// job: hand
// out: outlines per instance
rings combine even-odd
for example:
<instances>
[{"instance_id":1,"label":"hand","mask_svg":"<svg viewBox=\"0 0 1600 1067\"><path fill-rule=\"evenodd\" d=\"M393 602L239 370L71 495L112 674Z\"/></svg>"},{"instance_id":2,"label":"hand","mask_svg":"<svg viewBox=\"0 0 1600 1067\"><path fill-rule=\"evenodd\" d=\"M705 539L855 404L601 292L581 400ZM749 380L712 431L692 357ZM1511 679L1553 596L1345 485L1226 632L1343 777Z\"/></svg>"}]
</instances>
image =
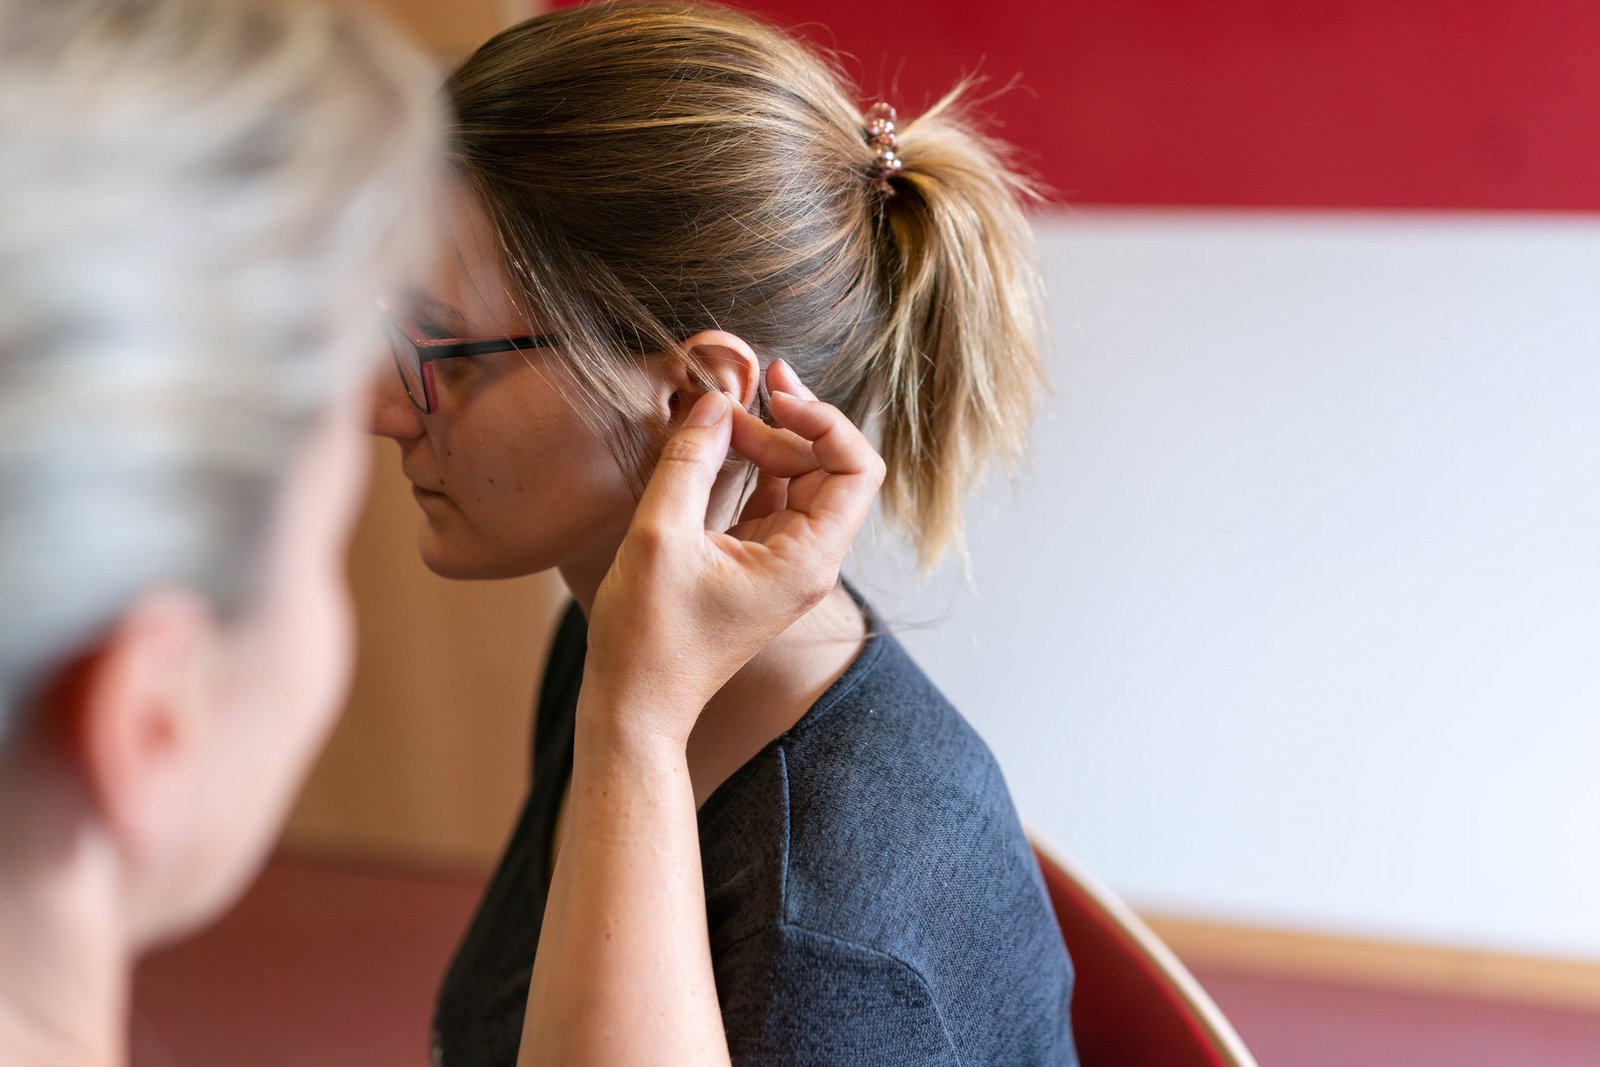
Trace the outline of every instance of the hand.
<instances>
[{"instance_id":1,"label":"hand","mask_svg":"<svg viewBox=\"0 0 1600 1067\"><path fill-rule=\"evenodd\" d=\"M884 477L884 463L857 427L837 409L817 400L782 360L767 369L774 427L713 392L702 397L663 451L613 564L599 587L590 615L584 705L627 712L627 730L641 729L682 748L706 702L754 655L829 594ZM730 446L757 467L757 482L737 524L723 534L706 528L709 495Z\"/></svg>"}]
</instances>

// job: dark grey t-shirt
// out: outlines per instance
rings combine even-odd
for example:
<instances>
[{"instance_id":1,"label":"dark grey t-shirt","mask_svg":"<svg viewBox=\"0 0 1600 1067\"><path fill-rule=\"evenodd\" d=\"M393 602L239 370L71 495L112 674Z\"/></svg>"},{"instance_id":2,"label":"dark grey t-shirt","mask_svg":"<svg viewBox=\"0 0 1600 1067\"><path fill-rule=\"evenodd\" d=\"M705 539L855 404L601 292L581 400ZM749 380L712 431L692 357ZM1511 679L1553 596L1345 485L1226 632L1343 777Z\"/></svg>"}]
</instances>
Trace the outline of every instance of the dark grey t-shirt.
<instances>
[{"instance_id":1,"label":"dark grey t-shirt","mask_svg":"<svg viewBox=\"0 0 1600 1067\"><path fill-rule=\"evenodd\" d=\"M1072 971L1036 865L999 770L987 747L890 635L873 632L857 658L801 719L727 779L701 806L699 822L712 953L721 1010L735 1064L889 1067L896 1065L1075 1065L1068 1016ZM558 806L571 770L574 715L585 649L586 622L574 604L558 626L537 710L532 790L502 861L444 981L435 1016L435 1061L447 1067L514 1065L546 894L549 847ZM882 625L858 595L872 632Z\"/></svg>"}]
</instances>

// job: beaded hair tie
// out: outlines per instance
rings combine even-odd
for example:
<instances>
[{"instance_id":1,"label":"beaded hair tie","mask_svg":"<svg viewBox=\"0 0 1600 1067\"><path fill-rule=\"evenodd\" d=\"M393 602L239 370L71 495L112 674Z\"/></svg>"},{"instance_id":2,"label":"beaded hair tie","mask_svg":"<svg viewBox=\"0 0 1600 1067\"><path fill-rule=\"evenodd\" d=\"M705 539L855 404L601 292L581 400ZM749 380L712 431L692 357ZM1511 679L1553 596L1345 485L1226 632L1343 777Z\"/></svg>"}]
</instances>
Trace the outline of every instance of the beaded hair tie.
<instances>
[{"instance_id":1,"label":"beaded hair tie","mask_svg":"<svg viewBox=\"0 0 1600 1067\"><path fill-rule=\"evenodd\" d=\"M895 109L886 102L878 102L867 111L865 127L867 144L874 150L876 158L873 174L874 184L887 196L894 196L895 192L890 180L904 168L899 155L895 121L897 116Z\"/></svg>"}]
</instances>

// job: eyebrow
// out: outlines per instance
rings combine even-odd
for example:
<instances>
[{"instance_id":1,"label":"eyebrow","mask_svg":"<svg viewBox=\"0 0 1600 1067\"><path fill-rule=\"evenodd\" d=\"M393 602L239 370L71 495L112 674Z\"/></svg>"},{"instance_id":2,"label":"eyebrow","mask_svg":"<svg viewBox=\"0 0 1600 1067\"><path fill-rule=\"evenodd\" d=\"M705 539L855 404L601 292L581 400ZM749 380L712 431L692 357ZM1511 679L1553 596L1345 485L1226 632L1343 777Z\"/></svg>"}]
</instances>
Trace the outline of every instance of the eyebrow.
<instances>
[{"instance_id":1,"label":"eyebrow","mask_svg":"<svg viewBox=\"0 0 1600 1067\"><path fill-rule=\"evenodd\" d=\"M413 305L427 310L436 315L451 319L458 323L464 321L466 317L460 309L454 305L433 297L417 289L408 289L405 295L407 300Z\"/></svg>"}]
</instances>

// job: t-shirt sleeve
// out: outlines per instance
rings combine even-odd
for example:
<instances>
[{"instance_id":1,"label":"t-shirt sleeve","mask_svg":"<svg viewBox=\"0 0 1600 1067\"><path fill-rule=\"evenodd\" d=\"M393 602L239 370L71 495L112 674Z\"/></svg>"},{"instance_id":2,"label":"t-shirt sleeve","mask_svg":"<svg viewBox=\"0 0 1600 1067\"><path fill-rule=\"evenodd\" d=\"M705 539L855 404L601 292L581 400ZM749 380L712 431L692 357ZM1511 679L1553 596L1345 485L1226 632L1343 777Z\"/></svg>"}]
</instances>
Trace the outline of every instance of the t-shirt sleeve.
<instances>
[{"instance_id":1,"label":"t-shirt sleeve","mask_svg":"<svg viewBox=\"0 0 1600 1067\"><path fill-rule=\"evenodd\" d=\"M911 965L875 949L792 926L785 926L750 936L730 947L715 962L719 998L733 1062L740 1067L874 1067L957 1065L958 1059L936 1003L921 975Z\"/></svg>"}]
</instances>

